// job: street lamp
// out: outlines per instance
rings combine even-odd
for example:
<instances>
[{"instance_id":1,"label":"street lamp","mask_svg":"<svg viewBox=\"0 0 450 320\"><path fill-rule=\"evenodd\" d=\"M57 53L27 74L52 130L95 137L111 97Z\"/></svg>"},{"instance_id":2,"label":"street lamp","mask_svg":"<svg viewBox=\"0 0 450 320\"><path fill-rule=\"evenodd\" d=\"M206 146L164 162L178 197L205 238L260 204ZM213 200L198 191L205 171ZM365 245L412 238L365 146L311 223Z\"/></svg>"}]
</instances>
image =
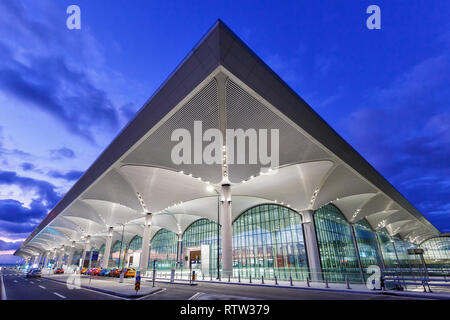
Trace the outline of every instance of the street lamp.
<instances>
[{"instance_id":1,"label":"street lamp","mask_svg":"<svg viewBox=\"0 0 450 320\"><path fill-rule=\"evenodd\" d=\"M220 268L219 249L219 240L220 226L219 222L220 216L219 217L220 205L220 194L213 186L209 185L207 187L207 191L210 192L215 191L217 195L217 275L216 279L219 279L220 277Z\"/></svg>"}]
</instances>

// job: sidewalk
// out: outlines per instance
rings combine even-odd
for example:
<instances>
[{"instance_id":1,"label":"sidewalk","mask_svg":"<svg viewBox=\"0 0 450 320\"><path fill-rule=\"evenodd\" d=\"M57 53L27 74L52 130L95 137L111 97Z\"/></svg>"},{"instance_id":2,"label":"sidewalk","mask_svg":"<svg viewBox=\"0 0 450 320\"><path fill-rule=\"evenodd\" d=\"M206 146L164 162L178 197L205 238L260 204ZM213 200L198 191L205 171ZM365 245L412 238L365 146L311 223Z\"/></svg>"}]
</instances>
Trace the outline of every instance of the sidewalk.
<instances>
[{"instance_id":1,"label":"sidewalk","mask_svg":"<svg viewBox=\"0 0 450 320\"><path fill-rule=\"evenodd\" d=\"M327 289L325 283L321 282L310 282L309 287L305 281L294 281L292 287L289 281L279 281L276 285L274 280L264 280L264 285L260 279L256 281L252 279L252 283L248 283L248 279L241 279L241 283L236 279L231 279L228 283L228 279L220 281L214 279L212 280L208 279L202 280L201 278L194 281L194 284L209 283L213 284L226 285L262 286L267 287L281 288L300 289L348 293L371 294L390 295L417 298L440 299L450 300L450 293L428 293L409 291L403 291L387 290L383 291L379 290L370 290L363 284L354 284L350 283L350 289L347 289L347 285L344 283L329 283ZM175 279L173 284L186 285L190 285L189 280L185 279ZM165 278L156 278L155 283L170 283L170 280ZM143 281L152 282L152 279L147 277L142 277Z\"/></svg>"},{"instance_id":2,"label":"sidewalk","mask_svg":"<svg viewBox=\"0 0 450 320\"><path fill-rule=\"evenodd\" d=\"M71 281L71 286L76 288L78 285L82 288L93 290L125 298L133 299L141 297L160 291L162 289L158 287L152 287L152 285L141 280L140 290L136 293L134 285L136 280L132 279L124 279L124 283L119 283L119 278L100 278L92 277L91 280L88 276L84 276L74 275L79 277L79 282L75 282ZM43 278L63 283L67 283L67 280L74 274L64 274L62 275L42 275Z\"/></svg>"}]
</instances>

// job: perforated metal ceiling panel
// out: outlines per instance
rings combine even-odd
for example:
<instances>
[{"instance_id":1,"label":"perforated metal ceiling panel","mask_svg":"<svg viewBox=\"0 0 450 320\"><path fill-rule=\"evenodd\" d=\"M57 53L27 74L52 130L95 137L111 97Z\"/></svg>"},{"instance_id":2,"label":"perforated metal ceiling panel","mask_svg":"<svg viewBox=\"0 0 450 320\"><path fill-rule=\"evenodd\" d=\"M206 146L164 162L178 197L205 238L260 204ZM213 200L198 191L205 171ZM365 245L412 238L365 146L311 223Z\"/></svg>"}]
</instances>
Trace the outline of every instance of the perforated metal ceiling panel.
<instances>
[{"instance_id":1,"label":"perforated metal ceiling panel","mask_svg":"<svg viewBox=\"0 0 450 320\"><path fill-rule=\"evenodd\" d=\"M219 123L217 91L217 84L215 80L212 80L175 113L160 127L154 132L122 161L125 164L132 164L145 165L166 168L193 174L196 177L201 177L205 180L215 183L221 182L221 165L194 164L193 153L191 159L191 164L185 164L177 165L172 162L171 153L174 146L179 142L170 140L174 130L182 128L186 129L192 134L194 131L194 121L202 121L202 125L203 131L214 128L219 128ZM193 151L193 136L191 136ZM202 145L205 146L209 143L206 142Z\"/></svg>"},{"instance_id":2,"label":"perforated metal ceiling panel","mask_svg":"<svg viewBox=\"0 0 450 320\"><path fill-rule=\"evenodd\" d=\"M316 160L331 159L330 155L312 142L300 132L281 118L262 103L229 78L226 85L227 129L256 129L257 131L261 129L267 129L269 133L271 129L275 129L279 130L279 160L280 166ZM259 174L261 167L267 167L267 165L261 165L258 160L258 164L253 165L245 164L229 164L229 175L230 181L237 183ZM249 160L249 149L247 142L246 147L246 159ZM268 137L268 146L269 154L271 149L270 134ZM238 153L237 152L236 144L234 154Z\"/></svg>"}]
</instances>

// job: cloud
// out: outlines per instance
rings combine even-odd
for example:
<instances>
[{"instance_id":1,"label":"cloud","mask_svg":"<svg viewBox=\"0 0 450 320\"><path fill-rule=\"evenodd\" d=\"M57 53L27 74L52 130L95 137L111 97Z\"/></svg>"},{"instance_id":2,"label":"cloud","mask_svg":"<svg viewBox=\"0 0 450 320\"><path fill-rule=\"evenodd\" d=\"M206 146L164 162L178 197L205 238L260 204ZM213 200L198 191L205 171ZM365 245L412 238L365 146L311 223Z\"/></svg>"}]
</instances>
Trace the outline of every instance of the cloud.
<instances>
[{"instance_id":1,"label":"cloud","mask_svg":"<svg viewBox=\"0 0 450 320\"><path fill-rule=\"evenodd\" d=\"M66 147L62 147L62 148L50 150L50 155L51 153L52 158L57 159L63 158L67 158L71 159L75 158L75 152L71 149Z\"/></svg>"},{"instance_id":2,"label":"cloud","mask_svg":"<svg viewBox=\"0 0 450 320\"><path fill-rule=\"evenodd\" d=\"M114 104L107 93L96 84L95 74L90 72L91 68L102 64L103 60L99 43L93 38L87 30L69 35L67 29L54 23L62 18L52 16L62 8L45 0L36 10L41 10L40 14L30 14L33 9L31 4L26 7L19 1L6 2L1 1L0 8L4 19L0 19L0 28L4 33L0 42L0 90L9 97L17 100L31 108L36 108L52 116L70 132L95 144L93 128L105 128L115 132L119 125L119 118ZM39 21L36 17L43 17Z\"/></svg>"},{"instance_id":3,"label":"cloud","mask_svg":"<svg viewBox=\"0 0 450 320\"><path fill-rule=\"evenodd\" d=\"M4 238L13 239L22 239L27 237L28 235L40 222L56 204L59 200L60 196L55 190L56 187L49 182L26 177L18 176L15 172L5 171L0 171L0 186L2 186L2 190L14 187L34 195L31 199L29 205L25 205L23 202L13 199L0 199L0 233Z\"/></svg>"},{"instance_id":4,"label":"cloud","mask_svg":"<svg viewBox=\"0 0 450 320\"><path fill-rule=\"evenodd\" d=\"M20 247L21 241L12 242L8 242L1 240L0 241L0 251L13 250L15 250Z\"/></svg>"},{"instance_id":5,"label":"cloud","mask_svg":"<svg viewBox=\"0 0 450 320\"><path fill-rule=\"evenodd\" d=\"M26 171L31 171L35 169L36 168L34 164L27 162L25 162L20 165L23 170Z\"/></svg>"},{"instance_id":6,"label":"cloud","mask_svg":"<svg viewBox=\"0 0 450 320\"><path fill-rule=\"evenodd\" d=\"M449 110L450 92L450 51L445 51L439 55L426 59L409 69L384 88L379 88L370 92L364 106L349 115L341 124L348 139L362 155L366 158L382 173L433 223L443 232L450 232L450 208L447 203L450 198L450 163L448 159L450 155L450 114Z\"/></svg>"},{"instance_id":7,"label":"cloud","mask_svg":"<svg viewBox=\"0 0 450 320\"><path fill-rule=\"evenodd\" d=\"M83 172L83 171L72 170L65 173L61 173L61 172L54 170L52 170L48 172L48 175L54 178L65 179L63 180L72 181L77 180L82 176Z\"/></svg>"}]
</instances>

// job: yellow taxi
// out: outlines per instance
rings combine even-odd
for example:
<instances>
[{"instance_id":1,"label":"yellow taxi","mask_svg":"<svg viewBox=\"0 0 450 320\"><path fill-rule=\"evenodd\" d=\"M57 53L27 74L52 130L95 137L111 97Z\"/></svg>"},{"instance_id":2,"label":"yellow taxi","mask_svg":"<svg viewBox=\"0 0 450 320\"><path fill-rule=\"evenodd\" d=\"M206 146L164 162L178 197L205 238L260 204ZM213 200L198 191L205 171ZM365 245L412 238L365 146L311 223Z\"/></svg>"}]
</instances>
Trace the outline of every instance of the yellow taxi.
<instances>
[{"instance_id":1,"label":"yellow taxi","mask_svg":"<svg viewBox=\"0 0 450 320\"><path fill-rule=\"evenodd\" d=\"M125 278L130 277L134 277L136 276L136 272L135 269L129 268L125 268L124 271L124 276Z\"/></svg>"}]
</instances>

